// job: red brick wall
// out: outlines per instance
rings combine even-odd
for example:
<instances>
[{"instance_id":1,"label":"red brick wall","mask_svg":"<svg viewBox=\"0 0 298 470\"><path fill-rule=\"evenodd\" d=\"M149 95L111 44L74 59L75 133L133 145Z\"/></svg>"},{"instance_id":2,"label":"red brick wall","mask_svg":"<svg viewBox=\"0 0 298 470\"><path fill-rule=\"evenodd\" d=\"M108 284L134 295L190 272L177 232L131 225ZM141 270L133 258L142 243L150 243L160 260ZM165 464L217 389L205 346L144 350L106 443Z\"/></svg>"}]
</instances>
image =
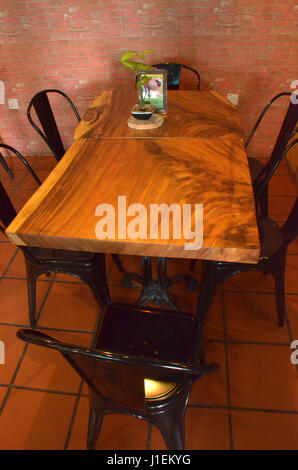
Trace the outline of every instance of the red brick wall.
<instances>
[{"instance_id":1,"label":"red brick wall","mask_svg":"<svg viewBox=\"0 0 298 470\"><path fill-rule=\"evenodd\" d=\"M0 138L27 154L50 153L39 137L27 122L26 109L31 96L40 89L54 87L65 91L73 100L82 114L101 90L113 87L134 87L134 76L119 65L119 58L122 52L128 50L140 51L151 48L157 52L148 58L153 64L157 61L180 61L198 69L202 78L202 88L212 88L224 93L240 93L239 106L246 132L250 129L262 108L273 95L280 91L288 91L293 80L298 79L297 56L298 0L146 0L0 0L0 44L1 48L0 75L6 86L6 105L0 105ZM282 113L285 108L285 104L275 105L251 145L250 153L268 156L269 146L277 131ZM63 106L59 106L59 121L68 146L75 125L72 117ZM7 98L18 98L20 110L8 110ZM191 86L187 75L185 86Z\"/></svg>"}]
</instances>

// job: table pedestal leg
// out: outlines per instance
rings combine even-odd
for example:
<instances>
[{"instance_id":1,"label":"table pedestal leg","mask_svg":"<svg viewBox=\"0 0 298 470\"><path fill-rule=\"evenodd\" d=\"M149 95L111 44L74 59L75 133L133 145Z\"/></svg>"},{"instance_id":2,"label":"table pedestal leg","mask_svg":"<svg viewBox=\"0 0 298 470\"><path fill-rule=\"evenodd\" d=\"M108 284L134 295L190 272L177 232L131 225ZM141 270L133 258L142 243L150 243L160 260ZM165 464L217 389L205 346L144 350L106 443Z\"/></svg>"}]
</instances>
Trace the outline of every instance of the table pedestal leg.
<instances>
[{"instance_id":1,"label":"table pedestal leg","mask_svg":"<svg viewBox=\"0 0 298 470\"><path fill-rule=\"evenodd\" d=\"M141 257L142 267L142 275L131 273L125 274L121 282L126 287L132 287L132 282L142 285L142 291L137 303L143 305L149 302L151 302L156 305L167 305L170 309L178 311L178 307L176 305L171 299L168 292L168 288L179 282L187 282L187 288L194 291L198 289L198 283L194 277L187 275L179 275L172 277L168 277L166 272L167 268L167 258L157 257L157 279L154 279L152 275L152 258L147 256Z\"/></svg>"}]
</instances>

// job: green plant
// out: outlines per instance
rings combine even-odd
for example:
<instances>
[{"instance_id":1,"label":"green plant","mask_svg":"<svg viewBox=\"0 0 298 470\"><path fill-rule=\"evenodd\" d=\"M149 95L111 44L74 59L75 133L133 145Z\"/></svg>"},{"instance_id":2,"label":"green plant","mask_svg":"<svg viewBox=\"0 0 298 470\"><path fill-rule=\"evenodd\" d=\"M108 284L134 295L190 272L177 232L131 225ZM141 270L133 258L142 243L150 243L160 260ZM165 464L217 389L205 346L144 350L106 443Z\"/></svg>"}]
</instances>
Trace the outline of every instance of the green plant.
<instances>
[{"instance_id":1,"label":"green plant","mask_svg":"<svg viewBox=\"0 0 298 470\"><path fill-rule=\"evenodd\" d=\"M147 50L140 54L136 52L130 51L124 52L121 56L120 61L122 65L126 68L135 72L139 72L141 71L153 69L154 67L145 63L136 61L130 59L138 57L144 62L145 55L149 54L154 52L154 50ZM144 107L143 87L149 82L151 77L149 77L144 74L138 78L136 84L140 107Z\"/></svg>"},{"instance_id":2,"label":"green plant","mask_svg":"<svg viewBox=\"0 0 298 470\"><path fill-rule=\"evenodd\" d=\"M139 62L131 60L134 57L140 57L142 61L144 60L145 56L146 55L154 52L154 50L147 50L140 54L136 52L127 51L122 54L120 60L121 64L125 67L136 72L144 70L148 70L153 68L155 68L151 66L142 62Z\"/></svg>"}]
</instances>

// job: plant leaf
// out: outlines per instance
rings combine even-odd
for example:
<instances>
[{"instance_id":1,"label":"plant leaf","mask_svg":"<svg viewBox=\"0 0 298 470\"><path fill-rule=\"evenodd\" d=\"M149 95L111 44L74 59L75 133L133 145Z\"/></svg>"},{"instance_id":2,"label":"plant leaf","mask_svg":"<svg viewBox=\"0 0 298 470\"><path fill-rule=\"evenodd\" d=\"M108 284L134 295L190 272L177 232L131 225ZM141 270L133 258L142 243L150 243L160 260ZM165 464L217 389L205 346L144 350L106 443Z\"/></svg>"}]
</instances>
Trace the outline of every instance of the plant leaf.
<instances>
[{"instance_id":1,"label":"plant leaf","mask_svg":"<svg viewBox=\"0 0 298 470\"><path fill-rule=\"evenodd\" d=\"M145 54L153 52L149 50L147 51L146 51L140 56L137 52L129 51L123 53L120 58L120 61L123 66L129 69L137 72L138 71L147 70L152 69L152 66L145 64L144 63L131 60L134 57L141 57L143 61L144 55Z\"/></svg>"},{"instance_id":2,"label":"plant leaf","mask_svg":"<svg viewBox=\"0 0 298 470\"><path fill-rule=\"evenodd\" d=\"M141 55L141 59L144 60L145 56L145 55L150 54L155 52L155 50L148 50L144 51Z\"/></svg>"}]
</instances>

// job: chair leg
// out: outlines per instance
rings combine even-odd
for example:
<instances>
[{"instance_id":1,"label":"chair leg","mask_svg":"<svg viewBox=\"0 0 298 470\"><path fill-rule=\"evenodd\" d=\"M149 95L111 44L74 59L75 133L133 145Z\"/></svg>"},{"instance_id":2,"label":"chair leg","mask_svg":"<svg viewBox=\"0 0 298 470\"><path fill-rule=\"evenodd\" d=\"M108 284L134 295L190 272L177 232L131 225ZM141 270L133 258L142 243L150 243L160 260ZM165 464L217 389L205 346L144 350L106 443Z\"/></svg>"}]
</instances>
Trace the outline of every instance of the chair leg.
<instances>
[{"instance_id":1,"label":"chair leg","mask_svg":"<svg viewBox=\"0 0 298 470\"><path fill-rule=\"evenodd\" d=\"M91 391L89 410L88 434L87 437L87 450L93 450L98 440L98 435L99 435L103 420L105 411L105 405L96 397L92 397L92 393ZM90 394L90 388L89 391Z\"/></svg>"},{"instance_id":2,"label":"chair leg","mask_svg":"<svg viewBox=\"0 0 298 470\"><path fill-rule=\"evenodd\" d=\"M268 184L263 190L263 191L260 197L259 202L260 214L266 217L268 217Z\"/></svg>"},{"instance_id":3,"label":"chair leg","mask_svg":"<svg viewBox=\"0 0 298 470\"><path fill-rule=\"evenodd\" d=\"M162 434L166 444L168 450L184 450L185 446L185 442L184 421L186 408L189 394L186 395L185 400L179 399L178 403L174 406L167 410L163 413L154 415L150 417L152 421L160 430Z\"/></svg>"},{"instance_id":4,"label":"chair leg","mask_svg":"<svg viewBox=\"0 0 298 470\"><path fill-rule=\"evenodd\" d=\"M190 262L190 271L192 272L194 269L197 261L196 259L192 259Z\"/></svg>"},{"instance_id":5,"label":"chair leg","mask_svg":"<svg viewBox=\"0 0 298 470\"><path fill-rule=\"evenodd\" d=\"M200 321L204 321L207 313L211 305L219 284L222 283L225 277L223 273L221 273L219 267L218 269L216 263L211 262L207 262L205 265L201 282L200 287L197 306L197 311Z\"/></svg>"},{"instance_id":6,"label":"chair leg","mask_svg":"<svg viewBox=\"0 0 298 470\"><path fill-rule=\"evenodd\" d=\"M112 257L117 266L119 271L123 273L125 273L125 270L122 264L120 257L116 254L112 254Z\"/></svg>"},{"instance_id":7,"label":"chair leg","mask_svg":"<svg viewBox=\"0 0 298 470\"><path fill-rule=\"evenodd\" d=\"M112 302L110 296L106 277L105 264L105 254L96 254L96 262L94 262L90 270L84 270L79 273L79 277L91 288L100 307L103 307Z\"/></svg>"},{"instance_id":8,"label":"chair leg","mask_svg":"<svg viewBox=\"0 0 298 470\"><path fill-rule=\"evenodd\" d=\"M284 327L285 308L285 304L284 287L285 281L284 270L282 273L276 274L274 275L275 287L275 291L276 305L278 317L278 326L282 327L283 325Z\"/></svg>"},{"instance_id":9,"label":"chair leg","mask_svg":"<svg viewBox=\"0 0 298 470\"><path fill-rule=\"evenodd\" d=\"M36 281L39 275L43 274L43 270L42 270L29 261L25 258L25 262L27 277L27 287L28 297L29 317L30 327L36 327Z\"/></svg>"},{"instance_id":10,"label":"chair leg","mask_svg":"<svg viewBox=\"0 0 298 470\"><path fill-rule=\"evenodd\" d=\"M33 277L27 278L28 299L29 307L29 318L31 328L36 326L36 276L31 276Z\"/></svg>"}]
</instances>

